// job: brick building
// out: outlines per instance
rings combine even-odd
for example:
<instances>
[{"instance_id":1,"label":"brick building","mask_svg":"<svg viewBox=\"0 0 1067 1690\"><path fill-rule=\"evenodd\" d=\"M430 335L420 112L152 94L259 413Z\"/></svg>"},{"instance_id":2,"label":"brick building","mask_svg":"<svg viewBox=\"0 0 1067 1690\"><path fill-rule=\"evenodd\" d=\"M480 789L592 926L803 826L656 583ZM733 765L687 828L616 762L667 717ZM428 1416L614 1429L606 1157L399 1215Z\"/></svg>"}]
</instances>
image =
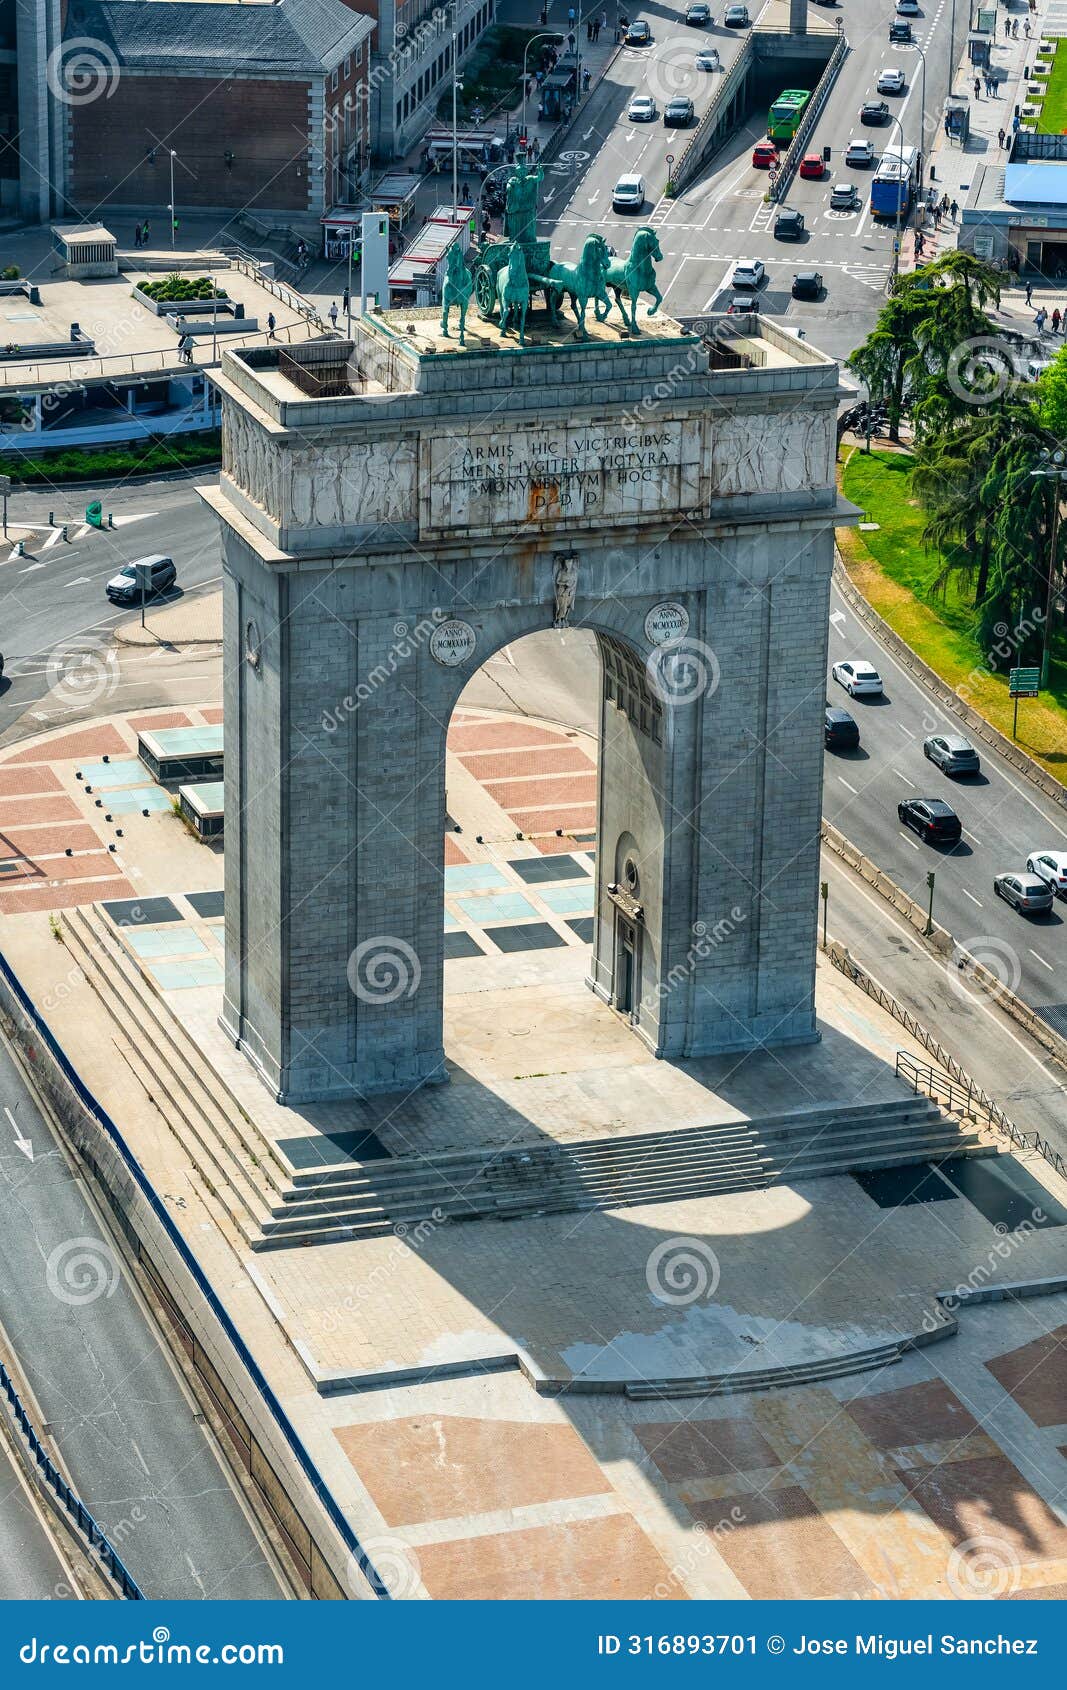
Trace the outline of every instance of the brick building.
<instances>
[{"instance_id":1,"label":"brick building","mask_svg":"<svg viewBox=\"0 0 1067 1690\"><path fill-rule=\"evenodd\" d=\"M105 217L116 210L166 209L170 199L170 153L174 153L174 200L178 213L248 210L318 217L328 205L359 201L370 161L370 42L374 21L335 0L69 0L63 39L97 42L103 71L99 97L62 104L66 126L66 200L79 213Z\"/></svg>"}]
</instances>

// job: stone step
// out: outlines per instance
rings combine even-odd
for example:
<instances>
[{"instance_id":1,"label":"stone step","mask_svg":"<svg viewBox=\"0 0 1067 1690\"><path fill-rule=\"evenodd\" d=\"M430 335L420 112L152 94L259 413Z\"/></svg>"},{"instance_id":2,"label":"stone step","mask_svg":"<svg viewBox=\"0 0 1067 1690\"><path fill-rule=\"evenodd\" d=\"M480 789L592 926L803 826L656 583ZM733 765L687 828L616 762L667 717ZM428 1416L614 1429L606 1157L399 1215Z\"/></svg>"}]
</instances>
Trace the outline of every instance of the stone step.
<instances>
[{"instance_id":1,"label":"stone step","mask_svg":"<svg viewBox=\"0 0 1067 1690\"><path fill-rule=\"evenodd\" d=\"M139 1054L138 1076L217 1200L252 1243L281 1191L260 1181L243 1142L233 1131L227 1118L219 1113L198 1072L168 1035L141 990L133 967L122 967L110 943L82 908L65 911L60 921L68 946L128 1046Z\"/></svg>"},{"instance_id":2,"label":"stone step","mask_svg":"<svg viewBox=\"0 0 1067 1690\"><path fill-rule=\"evenodd\" d=\"M901 1360L906 1344L902 1340L874 1346L866 1350L794 1364L788 1364L757 1370L744 1369L696 1378L647 1380L626 1384L625 1395L632 1400L642 1401L689 1396L719 1396L748 1393L801 1384L809 1384L893 1364Z\"/></svg>"}]
</instances>

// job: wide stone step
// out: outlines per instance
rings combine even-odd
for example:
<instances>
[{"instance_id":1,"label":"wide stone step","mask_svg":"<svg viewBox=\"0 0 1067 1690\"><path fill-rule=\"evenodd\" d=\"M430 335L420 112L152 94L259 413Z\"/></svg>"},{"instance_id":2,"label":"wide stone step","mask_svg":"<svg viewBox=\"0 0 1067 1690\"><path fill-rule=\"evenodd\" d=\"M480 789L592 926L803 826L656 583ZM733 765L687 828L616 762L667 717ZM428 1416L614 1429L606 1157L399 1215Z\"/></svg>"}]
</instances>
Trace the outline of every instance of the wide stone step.
<instances>
[{"instance_id":1,"label":"wide stone step","mask_svg":"<svg viewBox=\"0 0 1067 1690\"><path fill-rule=\"evenodd\" d=\"M744 1394L787 1386L814 1383L896 1363L902 1358L906 1342L900 1340L845 1354L763 1369L746 1369L686 1379L645 1380L626 1384L625 1395L632 1400L642 1401L678 1397Z\"/></svg>"}]
</instances>

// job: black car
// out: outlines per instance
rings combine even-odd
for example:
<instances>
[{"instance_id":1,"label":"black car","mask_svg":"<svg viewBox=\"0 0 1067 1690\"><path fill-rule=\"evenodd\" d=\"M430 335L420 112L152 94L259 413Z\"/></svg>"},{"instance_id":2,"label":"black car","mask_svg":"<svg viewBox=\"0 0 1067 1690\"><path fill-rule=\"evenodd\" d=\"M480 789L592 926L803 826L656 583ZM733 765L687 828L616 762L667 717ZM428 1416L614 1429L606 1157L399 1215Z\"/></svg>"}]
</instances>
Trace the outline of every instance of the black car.
<instances>
[{"instance_id":1,"label":"black car","mask_svg":"<svg viewBox=\"0 0 1067 1690\"><path fill-rule=\"evenodd\" d=\"M953 809L944 801L934 798L916 798L898 802L897 811L899 820L919 834L927 843L956 844L962 836L962 824Z\"/></svg>"},{"instance_id":2,"label":"black car","mask_svg":"<svg viewBox=\"0 0 1067 1690\"><path fill-rule=\"evenodd\" d=\"M647 45L651 40L651 30L647 21L638 19L629 26L625 39L627 45Z\"/></svg>"},{"instance_id":3,"label":"black car","mask_svg":"<svg viewBox=\"0 0 1067 1690\"><path fill-rule=\"evenodd\" d=\"M859 110L861 123L879 125L887 123L890 118L890 108L885 100L879 101L865 101Z\"/></svg>"},{"instance_id":4,"label":"black car","mask_svg":"<svg viewBox=\"0 0 1067 1690\"><path fill-rule=\"evenodd\" d=\"M687 127L693 122L695 114L693 101L686 97L677 97L670 100L665 108L663 116L664 126Z\"/></svg>"},{"instance_id":5,"label":"black car","mask_svg":"<svg viewBox=\"0 0 1067 1690\"><path fill-rule=\"evenodd\" d=\"M825 708L824 731L824 741L826 748L837 750L856 749L860 743L860 733L858 725L852 716L844 709L832 706L828 701Z\"/></svg>"},{"instance_id":6,"label":"black car","mask_svg":"<svg viewBox=\"0 0 1067 1690\"><path fill-rule=\"evenodd\" d=\"M889 24L888 40L893 44L909 44L912 40L912 32L910 23L905 20L895 20Z\"/></svg>"},{"instance_id":7,"label":"black car","mask_svg":"<svg viewBox=\"0 0 1067 1690\"><path fill-rule=\"evenodd\" d=\"M819 272L813 270L799 272L794 275L791 290L792 297L800 299L817 299L821 297L823 290L823 278Z\"/></svg>"},{"instance_id":8,"label":"black car","mask_svg":"<svg viewBox=\"0 0 1067 1690\"><path fill-rule=\"evenodd\" d=\"M800 211L792 209L783 209L777 213L773 227L773 233L776 238L792 239L800 239L805 231L805 221L803 215Z\"/></svg>"}]
</instances>

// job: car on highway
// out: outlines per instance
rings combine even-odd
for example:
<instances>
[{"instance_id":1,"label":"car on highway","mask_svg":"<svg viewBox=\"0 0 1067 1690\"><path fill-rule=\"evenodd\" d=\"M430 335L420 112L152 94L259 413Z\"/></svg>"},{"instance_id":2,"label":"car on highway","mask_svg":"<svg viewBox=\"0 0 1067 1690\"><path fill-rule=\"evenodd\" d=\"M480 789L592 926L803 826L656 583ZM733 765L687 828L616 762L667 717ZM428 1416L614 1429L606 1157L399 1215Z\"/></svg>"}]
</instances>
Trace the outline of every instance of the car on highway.
<instances>
[{"instance_id":1,"label":"car on highway","mask_svg":"<svg viewBox=\"0 0 1067 1690\"><path fill-rule=\"evenodd\" d=\"M962 835L962 824L951 806L932 796L902 800L897 806L898 817L901 822L915 831L928 843L958 843Z\"/></svg>"},{"instance_id":2,"label":"car on highway","mask_svg":"<svg viewBox=\"0 0 1067 1690\"><path fill-rule=\"evenodd\" d=\"M652 38L650 24L641 18L629 24L625 38L626 44L632 46L649 44Z\"/></svg>"},{"instance_id":3,"label":"car on highway","mask_svg":"<svg viewBox=\"0 0 1067 1690\"><path fill-rule=\"evenodd\" d=\"M825 173L825 162L821 152L813 152L806 153L802 158L799 167L799 176L803 179L821 180Z\"/></svg>"},{"instance_id":4,"label":"car on highway","mask_svg":"<svg viewBox=\"0 0 1067 1690\"><path fill-rule=\"evenodd\" d=\"M693 102L689 97L677 96L670 100L664 110L663 121L665 127L688 127L693 123L695 116L695 110Z\"/></svg>"},{"instance_id":5,"label":"car on highway","mask_svg":"<svg viewBox=\"0 0 1067 1690\"><path fill-rule=\"evenodd\" d=\"M143 572L145 596L149 598L169 590L176 582L176 569L170 556L152 555L129 563L115 576L108 581L105 589L107 598L113 603L135 605L140 603L142 593L141 580Z\"/></svg>"},{"instance_id":6,"label":"car on highway","mask_svg":"<svg viewBox=\"0 0 1067 1690\"><path fill-rule=\"evenodd\" d=\"M696 54L696 69L706 71L713 72L721 69L721 62L718 50L714 48L703 48Z\"/></svg>"},{"instance_id":7,"label":"car on highway","mask_svg":"<svg viewBox=\"0 0 1067 1690\"><path fill-rule=\"evenodd\" d=\"M638 174L627 174L620 177L613 190L612 199L613 208L617 211L634 211L639 212L643 209L645 201L645 187L644 178Z\"/></svg>"},{"instance_id":8,"label":"car on highway","mask_svg":"<svg viewBox=\"0 0 1067 1690\"><path fill-rule=\"evenodd\" d=\"M659 113L654 97L647 95L636 95L631 99L628 109L628 120L634 122L653 121Z\"/></svg>"},{"instance_id":9,"label":"car on highway","mask_svg":"<svg viewBox=\"0 0 1067 1690\"><path fill-rule=\"evenodd\" d=\"M1027 858L1027 870L1040 876L1052 889L1057 895L1067 897L1067 852L1056 850L1033 851Z\"/></svg>"},{"instance_id":10,"label":"car on highway","mask_svg":"<svg viewBox=\"0 0 1067 1690\"><path fill-rule=\"evenodd\" d=\"M1050 886L1039 875L1022 871L1010 871L997 874L994 878L994 893L1018 910L1029 914L1048 913L1052 908L1055 894Z\"/></svg>"},{"instance_id":11,"label":"car on highway","mask_svg":"<svg viewBox=\"0 0 1067 1690\"><path fill-rule=\"evenodd\" d=\"M964 736L948 733L929 736L924 741L923 750L926 757L945 772L953 775L976 774L980 772L980 755Z\"/></svg>"},{"instance_id":12,"label":"car on highway","mask_svg":"<svg viewBox=\"0 0 1067 1690\"><path fill-rule=\"evenodd\" d=\"M757 259L741 258L734 262L730 278L729 286L735 289L757 289L762 283L766 275L764 263Z\"/></svg>"},{"instance_id":13,"label":"car on highway","mask_svg":"<svg viewBox=\"0 0 1067 1690\"><path fill-rule=\"evenodd\" d=\"M854 184L849 181L842 181L832 184L829 200L830 210L848 211L857 209L860 203L860 197Z\"/></svg>"},{"instance_id":14,"label":"car on highway","mask_svg":"<svg viewBox=\"0 0 1067 1690\"><path fill-rule=\"evenodd\" d=\"M726 8L723 18L723 27L730 28L747 28L751 25L747 5L731 5Z\"/></svg>"},{"instance_id":15,"label":"car on highway","mask_svg":"<svg viewBox=\"0 0 1067 1690\"><path fill-rule=\"evenodd\" d=\"M832 678L839 684L843 686L850 696L881 695L883 690L882 680L874 666L865 660L853 659L835 663L832 668Z\"/></svg>"},{"instance_id":16,"label":"car on highway","mask_svg":"<svg viewBox=\"0 0 1067 1690\"><path fill-rule=\"evenodd\" d=\"M881 94L890 94L899 95L904 93L906 89L906 78L904 70L899 68L887 67L879 75L876 85L876 91Z\"/></svg>"},{"instance_id":17,"label":"car on highway","mask_svg":"<svg viewBox=\"0 0 1067 1690\"><path fill-rule=\"evenodd\" d=\"M826 748L836 750L857 749L860 743L860 729L854 718L844 708L832 706L828 700L825 707L824 730L824 743Z\"/></svg>"},{"instance_id":18,"label":"car on highway","mask_svg":"<svg viewBox=\"0 0 1067 1690\"><path fill-rule=\"evenodd\" d=\"M815 300L821 297L823 290L823 279L822 274L814 270L804 270L794 275L791 287L791 294L793 298Z\"/></svg>"},{"instance_id":19,"label":"car on highway","mask_svg":"<svg viewBox=\"0 0 1067 1690\"><path fill-rule=\"evenodd\" d=\"M851 138L845 152L845 165L851 167L872 165L876 156L873 143L865 138Z\"/></svg>"},{"instance_id":20,"label":"car on highway","mask_svg":"<svg viewBox=\"0 0 1067 1690\"><path fill-rule=\"evenodd\" d=\"M696 0L687 7L685 14L685 24L700 27L707 26L712 20L711 7L702 0Z\"/></svg>"},{"instance_id":21,"label":"car on highway","mask_svg":"<svg viewBox=\"0 0 1067 1690\"><path fill-rule=\"evenodd\" d=\"M918 0L896 0L895 10L899 17L917 17L922 15Z\"/></svg>"},{"instance_id":22,"label":"car on highway","mask_svg":"<svg viewBox=\"0 0 1067 1690\"><path fill-rule=\"evenodd\" d=\"M752 158L752 165L756 168L768 168L777 167L779 156L776 144L768 139L757 143L753 149Z\"/></svg>"},{"instance_id":23,"label":"car on highway","mask_svg":"<svg viewBox=\"0 0 1067 1690\"><path fill-rule=\"evenodd\" d=\"M896 19L889 24L888 38L891 44L910 44L913 38L910 22Z\"/></svg>"},{"instance_id":24,"label":"car on highway","mask_svg":"<svg viewBox=\"0 0 1067 1690\"><path fill-rule=\"evenodd\" d=\"M863 102L860 111L860 122L870 125L882 125L888 122L890 118L890 108L885 100L868 100Z\"/></svg>"},{"instance_id":25,"label":"car on highway","mask_svg":"<svg viewBox=\"0 0 1067 1690\"><path fill-rule=\"evenodd\" d=\"M803 214L798 210L790 208L784 208L776 214L773 226L774 238L800 240L805 232L805 222Z\"/></svg>"}]
</instances>

